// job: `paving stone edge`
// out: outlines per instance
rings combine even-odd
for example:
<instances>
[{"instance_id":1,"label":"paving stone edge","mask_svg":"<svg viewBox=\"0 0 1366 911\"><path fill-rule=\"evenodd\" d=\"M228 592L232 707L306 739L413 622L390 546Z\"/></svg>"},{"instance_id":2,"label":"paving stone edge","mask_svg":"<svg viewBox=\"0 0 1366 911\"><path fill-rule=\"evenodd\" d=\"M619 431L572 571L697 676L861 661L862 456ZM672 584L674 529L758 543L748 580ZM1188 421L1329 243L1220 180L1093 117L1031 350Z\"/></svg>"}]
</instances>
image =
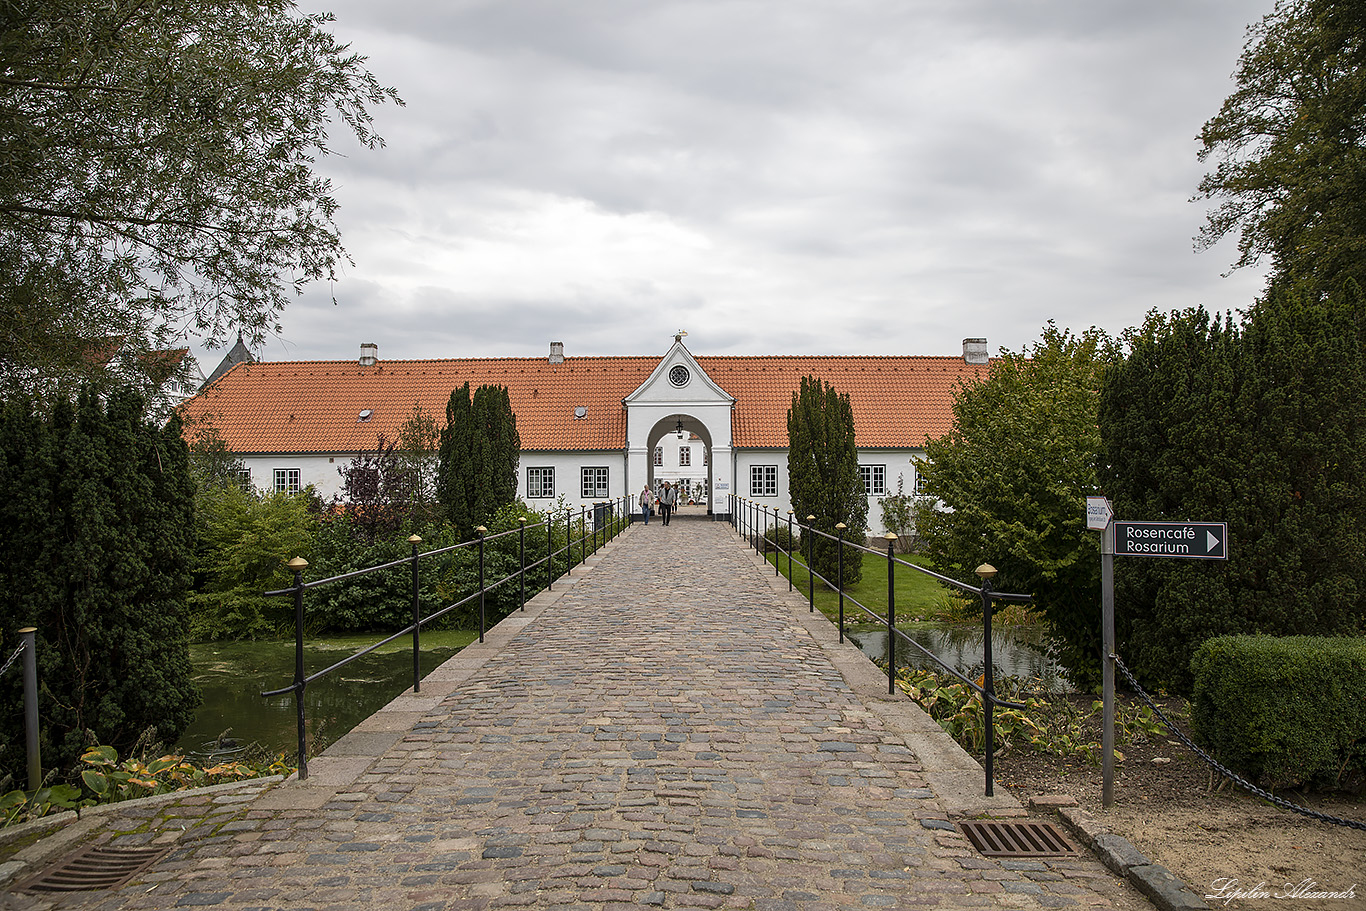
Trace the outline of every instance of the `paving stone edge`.
<instances>
[{"instance_id":1,"label":"paving stone edge","mask_svg":"<svg viewBox=\"0 0 1366 911\"><path fill-rule=\"evenodd\" d=\"M1033 799L1030 806L1037 810L1055 810L1068 829L1100 858L1103 863L1118 875L1123 876L1162 911L1208 911L1210 906L1165 866L1153 862L1122 837L1113 833L1096 817L1079 807L1073 798L1060 796L1049 799Z\"/></svg>"}]
</instances>

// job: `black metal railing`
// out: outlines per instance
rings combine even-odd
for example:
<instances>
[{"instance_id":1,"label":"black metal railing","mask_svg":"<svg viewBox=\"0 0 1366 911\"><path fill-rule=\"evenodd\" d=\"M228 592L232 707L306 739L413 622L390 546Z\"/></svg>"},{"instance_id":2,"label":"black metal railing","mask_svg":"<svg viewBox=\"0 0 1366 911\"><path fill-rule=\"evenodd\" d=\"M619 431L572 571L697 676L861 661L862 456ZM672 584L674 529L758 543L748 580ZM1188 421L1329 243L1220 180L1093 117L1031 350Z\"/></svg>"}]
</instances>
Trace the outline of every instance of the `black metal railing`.
<instances>
[{"instance_id":1,"label":"black metal railing","mask_svg":"<svg viewBox=\"0 0 1366 911\"><path fill-rule=\"evenodd\" d=\"M884 557L881 551L844 539L845 524L836 523L837 535L831 535L814 527L816 516L808 515L803 522L799 516L800 542L805 551L798 563L807 573L809 609L814 612L816 580L838 593L838 625L840 641L844 641L846 601L886 628L888 693L893 694L896 688L896 648L898 640L918 649L947 672L968 686L982 698L985 711L985 795L993 797L994 707L1025 709L1025 705L996 698L994 691L991 618L997 609L996 602L1025 602L1033 600L1031 595L995 592L992 587L995 569L985 564L977 570L983 582L974 586L895 557L894 550L897 535L889 533L885 536L887 569L887 613L882 616L845 592L845 550ZM896 627L895 574L898 565L932 577L944 584L981 600L984 658L983 684L971 680ZM765 560L770 549L774 554L775 575L780 574L779 561L785 555L787 559L789 591L793 585L793 564L796 540L793 536L793 511L788 509L786 517L788 547L783 547L776 537L769 539L768 529L780 527L783 517L767 505L731 494L732 526ZM838 555L836 579L830 580L814 568L813 552L818 537L835 543Z\"/></svg>"},{"instance_id":2,"label":"black metal railing","mask_svg":"<svg viewBox=\"0 0 1366 911\"><path fill-rule=\"evenodd\" d=\"M264 697L294 694L298 732L298 764L300 780L308 778L305 705L304 694L309 684L398 639L411 634L413 658L413 693L421 692L420 637L422 627L478 600L479 641L483 643L487 627L487 594L515 579L519 586L519 609L526 610L528 575L545 568L545 589L552 589L561 565L565 575L572 575L573 565L584 563L590 554L618 535L630 523L629 497L595 503L591 515L586 507L549 511L534 523L523 517L517 528L491 535L481 526L473 540L425 552L418 550L422 540L417 534L410 537L412 555L394 561L306 583L303 577L308 562L297 556L287 564L295 575L291 587L263 593L267 596L293 595L295 610L295 666L292 684L260 694ZM314 674L304 674L305 591L404 566L411 569L411 624ZM420 562L467 549L477 551L477 584L473 592L423 617L420 603ZM493 581L486 578L486 554L489 543L517 536L518 570ZM526 532L543 527L546 533L545 556L527 563ZM564 524L563 546L556 547L555 537L561 520ZM577 562L573 551L578 544Z\"/></svg>"}]
</instances>

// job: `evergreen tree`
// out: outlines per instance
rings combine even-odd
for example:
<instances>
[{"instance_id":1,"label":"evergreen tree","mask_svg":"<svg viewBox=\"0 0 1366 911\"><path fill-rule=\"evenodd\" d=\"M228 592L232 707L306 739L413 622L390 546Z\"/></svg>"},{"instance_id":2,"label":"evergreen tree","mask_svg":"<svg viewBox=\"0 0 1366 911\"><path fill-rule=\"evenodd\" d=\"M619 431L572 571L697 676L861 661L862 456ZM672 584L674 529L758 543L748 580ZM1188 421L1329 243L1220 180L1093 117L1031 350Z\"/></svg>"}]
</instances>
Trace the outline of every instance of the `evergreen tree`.
<instances>
[{"instance_id":1,"label":"evergreen tree","mask_svg":"<svg viewBox=\"0 0 1366 911\"><path fill-rule=\"evenodd\" d=\"M1335 299L1320 299L1315 293L1275 289L1240 324L1213 321L1201 309L1153 319L1135 339L1131 356L1105 380L1100 421L1105 451L1103 481L1121 519L1223 521L1229 524L1228 561L1119 559L1116 568L1116 614L1120 648L1135 669L1152 683L1183 691L1191 686L1190 659L1201 641L1225 633L1306 634L1359 634L1366 626L1366 568L1359 557L1366 545L1366 505L1359 486L1366 465L1366 340L1361 295L1351 286Z\"/></svg>"},{"instance_id":2,"label":"evergreen tree","mask_svg":"<svg viewBox=\"0 0 1366 911\"><path fill-rule=\"evenodd\" d=\"M997 567L996 589L1031 593L1050 626L1061 663L1080 687L1098 680L1100 649L1100 568L1097 535L1085 528L1085 499L1096 487L1098 389L1102 374L1117 356L1116 344L1096 328L1077 337L1050 324L1033 347L995 359L988 377L957 392L953 406L954 427L946 437L926 442L926 460L920 468L926 491L916 510L923 550L943 573L972 581L975 568L985 562Z\"/></svg>"},{"instance_id":3,"label":"evergreen tree","mask_svg":"<svg viewBox=\"0 0 1366 911\"><path fill-rule=\"evenodd\" d=\"M866 535L868 502L866 489L859 471L855 441L853 413L849 398L816 377L803 377L798 392L794 393L787 417L789 443L788 464L789 498L796 516L805 527L807 515L815 515L814 528L831 535L837 535L836 524L843 522L847 527L843 536L850 541L862 544ZM838 544L817 535L811 546L813 569L835 585L838 571ZM846 586L861 580L861 560L845 558L844 573Z\"/></svg>"},{"instance_id":4,"label":"evergreen tree","mask_svg":"<svg viewBox=\"0 0 1366 911\"><path fill-rule=\"evenodd\" d=\"M520 441L506 386L480 386L471 398L468 382L453 392L447 406L447 422L441 433L437 487L437 494L449 521L464 538L470 536L476 526L487 523L499 508L515 501Z\"/></svg>"},{"instance_id":5,"label":"evergreen tree","mask_svg":"<svg viewBox=\"0 0 1366 911\"><path fill-rule=\"evenodd\" d=\"M159 741L172 742L190 721L199 696L191 681L186 634L186 606L193 541L193 486L179 420L159 428L146 421L141 396L120 388L103 400L87 390L75 405L61 400L45 411L31 402L10 400L3 413L4 462L0 469L17 494L0 504L0 550L7 583L0 600L6 642L23 624L37 626L44 763L51 767L72 763L93 738L127 752L150 727ZM19 773L23 769L22 695L16 679L0 680L0 697L5 705L0 762L6 772Z\"/></svg>"}]
</instances>

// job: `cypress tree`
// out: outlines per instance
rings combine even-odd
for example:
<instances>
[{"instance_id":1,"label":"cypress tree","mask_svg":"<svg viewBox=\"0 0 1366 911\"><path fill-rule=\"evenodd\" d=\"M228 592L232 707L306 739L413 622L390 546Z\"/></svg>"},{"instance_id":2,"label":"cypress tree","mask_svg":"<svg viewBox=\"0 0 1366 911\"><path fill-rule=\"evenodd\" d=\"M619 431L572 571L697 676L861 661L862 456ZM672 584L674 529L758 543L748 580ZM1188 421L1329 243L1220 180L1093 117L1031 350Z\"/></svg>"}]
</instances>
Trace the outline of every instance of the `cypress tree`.
<instances>
[{"instance_id":1,"label":"cypress tree","mask_svg":"<svg viewBox=\"0 0 1366 911\"><path fill-rule=\"evenodd\" d=\"M831 535L837 535L836 524L845 523L844 538L861 544L866 536L868 500L865 486L860 475L855 444L853 412L849 397L815 377L803 377L798 391L794 393L787 418L789 441L788 466L789 498L795 513L804 526L808 515L815 515L814 528ZM838 545L817 535L812 545L812 562L814 570L834 584L838 573ZM861 560L845 558L844 573L846 585L861 580Z\"/></svg>"},{"instance_id":2,"label":"cypress tree","mask_svg":"<svg viewBox=\"0 0 1366 911\"><path fill-rule=\"evenodd\" d=\"M171 743L191 721L199 696L190 678L186 610L193 539L193 487L179 421L158 428L144 419L145 402L134 392L125 388L112 390L104 400L87 389L74 406L61 400L45 411L36 404L11 401L4 410L4 474L31 487L5 504L3 549L8 584L0 599L7 642L15 629L27 623L37 626L44 763L50 767L72 764L92 739L127 752L152 728L151 742ZM6 680L0 693L5 703L3 768L14 774L23 768L22 698L15 681Z\"/></svg>"},{"instance_id":3,"label":"cypress tree","mask_svg":"<svg viewBox=\"0 0 1366 911\"><path fill-rule=\"evenodd\" d=\"M501 386L480 386L472 396L467 383L453 392L447 407L447 422L441 432L437 492L448 519L463 538L469 537L478 525L487 523L498 509L516 500L520 440L507 389Z\"/></svg>"}]
</instances>

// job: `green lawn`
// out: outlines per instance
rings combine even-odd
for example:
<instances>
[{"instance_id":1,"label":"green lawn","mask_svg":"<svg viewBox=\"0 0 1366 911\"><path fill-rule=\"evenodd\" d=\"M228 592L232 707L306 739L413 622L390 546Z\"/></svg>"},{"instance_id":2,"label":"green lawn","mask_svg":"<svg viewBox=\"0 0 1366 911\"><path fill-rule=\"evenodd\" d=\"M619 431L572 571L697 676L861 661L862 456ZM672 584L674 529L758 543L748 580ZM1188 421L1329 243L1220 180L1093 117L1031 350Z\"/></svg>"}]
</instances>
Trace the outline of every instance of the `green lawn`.
<instances>
[{"instance_id":1,"label":"green lawn","mask_svg":"<svg viewBox=\"0 0 1366 911\"><path fill-rule=\"evenodd\" d=\"M979 601L964 602L957 594L934 578L909 567L897 564L893 573L897 623L921 620L957 621L974 620L980 617ZM888 604L887 557L857 552L863 561L863 576L861 582L846 587L845 624L870 623L885 620ZM833 621L838 617L839 601L837 592L825 588L817 579L814 593L815 607ZM809 575L800 562L800 553L792 557L792 581L794 589L807 596ZM898 559L914 564L928 566L928 561L916 555L898 555ZM778 553L778 568L782 575L787 576L788 557ZM874 618L849 601L851 597L877 614ZM769 564L774 563L774 554L768 556ZM848 554L846 560L856 555Z\"/></svg>"}]
</instances>

